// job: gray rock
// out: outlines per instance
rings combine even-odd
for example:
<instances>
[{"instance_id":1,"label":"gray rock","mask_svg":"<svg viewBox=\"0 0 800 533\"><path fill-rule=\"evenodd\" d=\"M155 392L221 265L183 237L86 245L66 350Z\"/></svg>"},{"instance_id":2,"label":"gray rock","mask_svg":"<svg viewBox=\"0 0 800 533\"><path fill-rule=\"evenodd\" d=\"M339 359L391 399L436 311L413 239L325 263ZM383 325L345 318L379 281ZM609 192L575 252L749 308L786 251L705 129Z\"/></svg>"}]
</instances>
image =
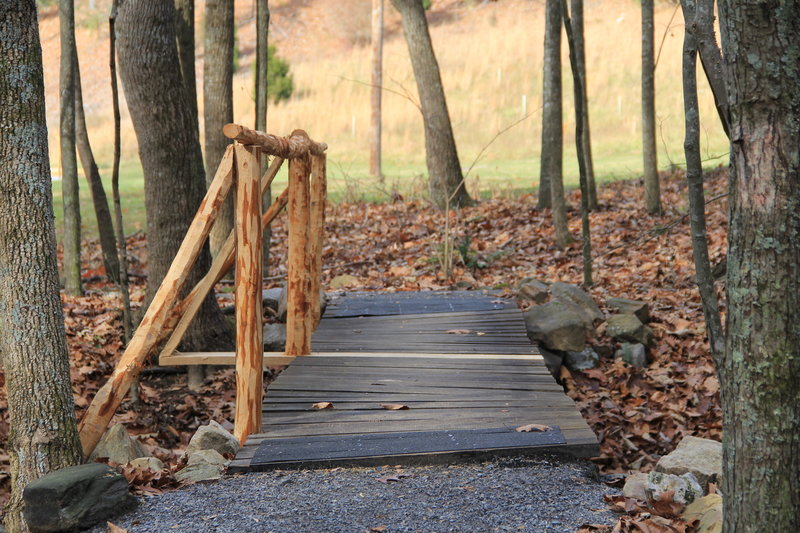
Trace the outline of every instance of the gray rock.
<instances>
[{"instance_id":1,"label":"gray rock","mask_svg":"<svg viewBox=\"0 0 800 533\"><path fill-rule=\"evenodd\" d=\"M266 289L262 289L262 303L264 307L268 307L276 311L276 313L279 308L280 302L283 289L279 287L274 288Z\"/></svg>"},{"instance_id":2,"label":"gray rock","mask_svg":"<svg viewBox=\"0 0 800 533\"><path fill-rule=\"evenodd\" d=\"M610 309L615 310L622 314L634 314L643 323L649 322L650 318L649 309L649 305L645 302L623 298L609 298L606 303L607 307Z\"/></svg>"},{"instance_id":3,"label":"gray rock","mask_svg":"<svg viewBox=\"0 0 800 533\"><path fill-rule=\"evenodd\" d=\"M277 319L281 322L286 322L287 303L286 289L284 285L280 290L279 300L277 310ZM329 299L323 288L320 288L320 317L324 314ZM349 276L355 279L353 276Z\"/></svg>"},{"instance_id":4,"label":"gray rock","mask_svg":"<svg viewBox=\"0 0 800 533\"><path fill-rule=\"evenodd\" d=\"M707 487L709 481L716 481L721 477L722 467L722 446L720 442L708 439L691 436L686 436L671 453L662 457L656 465L655 470L664 473L678 475L689 473L693 474L703 488Z\"/></svg>"},{"instance_id":5,"label":"gray rock","mask_svg":"<svg viewBox=\"0 0 800 533\"><path fill-rule=\"evenodd\" d=\"M523 301L530 302L533 304L538 305L546 303L550 298L549 284L532 278L524 278L518 287L517 299Z\"/></svg>"},{"instance_id":6,"label":"gray rock","mask_svg":"<svg viewBox=\"0 0 800 533\"><path fill-rule=\"evenodd\" d=\"M212 449L188 451L188 458L186 467L176 473L175 478L181 482L188 483L220 479L228 463L226 459L216 451Z\"/></svg>"},{"instance_id":7,"label":"gray rock","mask_svg":"<svg viewBox=\"0 0 800 533\"><path fill-rule=\"evenodd\" d=\"M159 471L165 468L164 463L159 459L155 457L143 457L132 460L129 463L130 466L136 468L153 470L154 471Z\"/></svg>"},{"instance_id":8,"label":"gray rock","mask_svg":"<svg viewBox=\"0 0 800 533\"><path fill-rule=\"evenodd\" d=\"M687 505L700 498L704 495L704 491L693 474L687 473L680 476L671 474L666 474L661 472L653 471L648 474L647 485L645 491L648 499L655 500L659 499L663 493L670 491L674 491L673 499L676 503Z\"/></svg>"},{"instance_id":9,"label":"gray rock","mask_svg":"<svg viewBox=\"0 0 800 533\"><path fill-rule=\"evenodd\" d=\"M550 291L553 297L566 303L571 303L579 308L586 321L588 326L592 326L595 320L604 320L605 316L590 296L577 286L560 282L555 282L550 287Z\"/></svg>"},{"instance_id":10,"label":"gray rock","mask_svg":"<svg viewBox=\"0 0 800 533\"><path fill-rule=\"evenodd\" d=\"M622 343L620 348L615 352L615 357L620 358L628 364L639 368L643 368L647 366L648 360L646 347L642 344L638 343L633 344L629 343Z\"/></svg>"},{"instance_id":11,"label":"gray rock","mask_svg":"<svg viewBox=\"0 0 800 533\"><path fill-rule=\"evenodd\" d=\"M553 301L542 305L532 307L525 311L524 315L528 337L532 340L540 343L546 348L551 350L570 351L582 351L585 346L585 339L586 333L584 320L574 307L559 301Z\"/></svg>"},{"instance_id":12,"label":"gray rock","mask_svg":"<svg viewBox=\"0 0 800 533\"><path fill-rule=\"evenodd\" d=\"M122 424L117 424L108 429L90 456L88 460L93 461L99 458L106 458L111 462L122 464L128 463L132 460L137 458L150 456L140 442L130 436L125 428Z\"/></svg>"},{"instance_id":13,"label":"gray rock","mask_svg":"<svg viewBox=\"0 0 800 533\"><path fill-rule=\"evenodd\" d=\"M636 472L626 477L622 491L623 497L632 498L639 500L646 501L648 498L646 491L648 480L648 473Z\"/></svg>"},{"instance_id":14,"label":"gray rock","mask_svg":"<svg viewBox=\"0 0 800 533\"><path fill-rule=\"evenodd\" d=\"M621 315L613 315L607 320L606 334L617 340L648 345L653 341L653 334L652 330L641 322L635 315L629 314L623 314Z\"/></svg>"},{"instance_id":15,"label":"gray rock","mask_svg":"<svg viewBox=\"0 0 800 533\"><path fill-rule=\"evenodd\" d=\"M558 380L560 377L560 368L562 365L564 356L562 352L553 352L539 345L539 351L543 358L548 371Z\"/></svg>"},{"instance_id":16,"label":"gray rock","mask_svg":"<svg viewBox=\"0 0 800 533\"><path fill-rule=\"evenodd\" d=\"M240 447L239 441L228 431L213 419L208 425L200 427L193 436L190 441L186 451L187 457L193 452L204 450L213 450L221 454L228 454L235 455L238 451Z\"/></svg>"},{"instance_id":17,"label":"gray rock","mask_svg":"<svg viewBox=\"0 0 800 533\"><path fill-rule=\"evenodd\" d=\"M587 346L583 351L567 351L564 359L564 363L570 370L586 370L597 367L599 360L599 355L592 348Z\"/></svg>"},{"instance_id":18,"label":"gray rock","mask_svg":"<svg viewBox=\"0 0 800 533\"><path fill-rule=\"evenodd\" d=\"M87 528L101 521L106 520L118 514L135 504L135 500L128 494L128 484L125 477L109 466L98 463L90 463L54 471L28 484L23 491L24 509L24 519L33 533L68 531Z\"/></svg>"},{"instance_id":19,"label":"gray rock","mask_svg":"<svg viewBox=\"0 0 800 533\"><path fill-rule=\"evenodd\" d=\"M282 352L285 350L286 336L286 325L283 323L273 323L271 324L265 324L263 330L263 336L264 350L272 352Z\"/></svg>"}]
</instances>

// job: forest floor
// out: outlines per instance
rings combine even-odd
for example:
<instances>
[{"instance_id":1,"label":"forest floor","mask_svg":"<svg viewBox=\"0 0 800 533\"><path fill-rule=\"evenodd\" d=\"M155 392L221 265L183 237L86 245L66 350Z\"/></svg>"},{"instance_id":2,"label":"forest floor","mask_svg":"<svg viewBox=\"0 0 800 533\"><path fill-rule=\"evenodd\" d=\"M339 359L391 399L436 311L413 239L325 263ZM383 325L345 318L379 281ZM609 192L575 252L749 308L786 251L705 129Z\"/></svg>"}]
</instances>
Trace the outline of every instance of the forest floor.
<instances>
[{"instance_id":1,"label":"forest floor","mask_svg":"<svg viewBox=\"0 0 800 533\"><path fill-rule=\"evenodd\" d=\"M601 356L600 367L583 372L561 372L566 392L573 398L601 442L601 455L593 460L603 474L651 469L661 456L671 451L685 434L721 439L719 384L705 337L700 300L694 282L685 179L681 172L662 176L664 216L650 216L641 208L642 184L637 180L604 184L599 191L601 208L591 215L594 285L588 290L601 306L611 295L649 301L656 340L647 368L633 368L612 357L615 347L610 339L600 336L593 345ZM514 297L516 284L525 277L579 284L582 279L578 190L568 193L570 226L576 242L563 251L555 245L548 211L537 211L534 196L492 199L450 214L451 237L455 244L454 266L449 276L442 269L444 215L427 203L401 199L385 204L343 203L328 206L323 281L325 287L336 275L349 274L357 279L350 289L385 291L487 288L503 289L507 297ZM164 373L155 368L142 375L138 407L126 399L113 420L122 423L170 467L156 476L127 472L140 493L157 493L177 487L172 476L180 454L196 428L212 419L228 424L232 421L235 396L233 369L218 369L199 393L188 391L183 373ZM77 418L81 417L94 394L110 374L123 349L119 293L105 281L97 243L87 242L84 251L85 297L62 297ZM719 168L706 176L708 236L712 264L718 264L725 256L727 225L727 170ZM139 306L143 300L147 257L145 236L137 233L128 239L133 275L132 301ZM9 465L4 443L9 429L3 376L0 372L0 500L7 498ZM269 280L276 286L285 275L286 227L282 217L273 228L274 261ZM231 287L222 284L217 290L229 291Z\"/></svg>"}]
</instances>

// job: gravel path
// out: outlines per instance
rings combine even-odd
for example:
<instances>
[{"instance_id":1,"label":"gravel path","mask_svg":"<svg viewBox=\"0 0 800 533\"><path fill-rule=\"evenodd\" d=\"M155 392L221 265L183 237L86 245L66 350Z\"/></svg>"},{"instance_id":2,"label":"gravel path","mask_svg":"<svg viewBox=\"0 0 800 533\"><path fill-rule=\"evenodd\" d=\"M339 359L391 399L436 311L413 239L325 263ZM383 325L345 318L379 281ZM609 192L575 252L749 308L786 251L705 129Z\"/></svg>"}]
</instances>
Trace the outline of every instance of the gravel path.
<instances>
[{"instance_id":1,"label":"gravel path","mask_svg":"<svg viewBox=\"0 0 800 533\"><path fill-rule=\"evenodd\" d=\"M134 533L187 531L196 532L276 533L449 532L546 532L561 533L574 531L584 523L614 523L614 516L603 502L603 494L615 492L596 480L591 463L555 456L501 459L481 463L415 467L345 468L297 471L278 471L229 477L216 482L199 484L159 496L142 498L137 509L112 521ZM378 481L394 475L399 481ZM106 529L96 528L96 533Z\"/></svg>"}]
</instances>

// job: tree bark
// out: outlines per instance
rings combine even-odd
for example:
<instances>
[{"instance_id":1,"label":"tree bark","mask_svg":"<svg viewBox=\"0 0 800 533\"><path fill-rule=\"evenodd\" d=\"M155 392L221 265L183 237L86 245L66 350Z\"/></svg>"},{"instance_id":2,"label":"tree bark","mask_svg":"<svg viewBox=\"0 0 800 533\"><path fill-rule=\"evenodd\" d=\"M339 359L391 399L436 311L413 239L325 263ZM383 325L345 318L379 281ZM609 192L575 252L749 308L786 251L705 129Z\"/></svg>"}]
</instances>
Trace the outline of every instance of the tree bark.
<instances>
[{"instance_id":1,"label":"tree bark","mask_svg":"<svg viewBox=\"0 0 800 533\"><path fill-rule=\"evenodd\" d=\"M60 64L60 134L62 193L64 220L63 251L63 263L66 293L73 296L82 294L81 265L81 229L79 189L77 171L75 113L75 69L74 0L59 0L60 34L61 53Z\"/></svg>"},{"instance_id":2,"label":"tree bark","mask_svg":"<svg viewBox=\"0 0 800 533\"><path fill-rule=\"evenodd\" d=\"M589 121L588 98L588 88L587 84L584 21L584 5L583 0L571 0L571 21L573 30L578 68L584 82L584 91L587 95L587 103L583 111L583 129L582 142L586 165L586 175L589 197L589 209L594 210L598 209L597 187L594 172Z\"/></svg>"},{"instance_id":3,"label":"tree bark","mask_svg":"<svg viewBox=\"0 0 800 533\"><path fill-rule=\"evenodd\" d=\"M207 0L205 6L203 95L204 103L205 155L206 186L212 180L230 140L222 134L223 125L233 122L233 67L232 63L234 39L234 5L230 0ZM210 234L211 253L215 256L227 238L233 226L233 194L224 203Z\"/></svg>"},{"instance_id":4,"label":"tree bark","mask_svg":"<svg viewBox=\"0 0 800 533\"><path fill-rule=\"evenodd\" d=\"M10 429L7 448L11 466L11 499L6 509L5 526L12 533L27 531L22 519L22 490L29 483L50 471L80 463L81 455L75 420L63 317L60 299L46 121L41 47L39 42L36 1L26 1L0 3L0 103L0 120L4 133L0 137L0 262L0 350L3 358Z\"/></svg>"},{"instance_id":5,"label":"tree bark","mask_svg":"<svg viewBox=\"0 0 800 533\"><path fill-rule=\"evenodd\" d=\"M423 6L421 0L391 0L401 15L403 28L418 89L424 124L426 147L426 159L429 176L429 185L433 202L442 209L462 207L473 203L464 185L462 171L457 151L438 64L434 53Z\"/></svg>"},{"instance_id":6,"label":"tree bark","mask_svg":"<svg viewBox=\"0 0 800 533\"><path fill-rule=\"evenodd\" d=\"M371 132L370 155L370 174L382 180L381 155L381 144L382 130L381 126L382 78L383 27L384 7L383 0L372 0L371 67Z\"/></svg>"},{"instance_id":7,"label":"tree bark","mask_svg":"<svg viewBox=\"0 0 800 533\"><path fill-rule=\"evenodd\" d=\"M576 120L576 148L579 167L581 196L582 244L584 286L588 287L593 284L592 275L591 240L589 217L589 191L586 168L586 155L582 141L583 120ZM563 21L568 42L570 62L573 78L574 98L576 113L576 117L581 117L586 105L585 85L579 68L574 33L572 28L567 5L567 0L561 0L561 8Z\"/></svg>"},{"instance_id":8,"label":"tree bark","mask_svg":"<svg viewBox=\"0 0 800 533\"><path fill-rule=\"evenodd\" d=\"M195 131L199 132L195 61L194 0L174 0L175 8L175 31L181 76L186 93L189 107L191 113Z\"/></svg>"},{"instance_id":9,"label":"tree bark","mask_svg":"<svg viewBox=\"0 0 800 533\"><path fill-rule=\"evenodd\" d=\"M551 184L554 175L562 181L561 188L563 192L563 179L562 170L563 148L561 79L561 21L560 0L548 0L546 4L543 68L543 103L539 193L537 208L544 209L552 206Z\"/></svg>"},{"instance_id":10,"label":"tree bark","mask_svg":"<svg viewBox=\"0 0 800 533\"><path fill-rule=\"evenodd\" d=\"M684 35L683 56L683 89L685 120L685 135L684 148L685 154L692 244L697 284L701 297L708 338L712 354L718 363L724 348L724 340L717 296L708 252L702 166L700 148L700 121L697 95L696 60L698 51L697 42L687 25ZM681 4L685 20L693 20L695 12L695 0L682 0Z\"/></svg>"},{"instance_id":11,"label":"tree bark","mask_svg":"<svg viewBox=\"0 0 800 533\"><path fill-rule=\"evenodd\" d=\"M660 214L661 210L659 176L658 178L655 126L655 91L654 76L655 72L654 59L654 13L653 0L642 0L642 121L644 194L646 211L651 214Z\"/></svg>"},{"instance_id":12,"label":"tree bark","mask_svg":"<svg viewBox=\"0 0 800 533\"><path fill-rule=\"evenodd\" d=\"M256 70L256 130L267 132L268 92L268 44L270 13L267 0L257 0L257 47ZM269 276L269 261L271 246L272 228L269 226L264 229L262 236L262 276ZM262 196L262 211L266 213L272 202L271 183ZM267 156L261 155L265 160L262 164L263 169L268 167Z\"/></svg>"},{"instance_id":13,"label":"tree bark","mask_svg":"<svg viewBox=\"0 0 800 533\"><path fill-rule=\"evenodd\" d=\"M703 68L712 91L720 120L726 134L730 139L730 122L728 101L724 67L722 55L716 40L716 36L714 28L714 0L697 0L695 8L697 13L692 21L687 21L687 27L697 41L698 50Z\"/></svg>"},{"instance_id":14,"label":"tree bark","mask_svg":"<svg viewBox=\"0 0 800 533\"><path fill-rule=\"evenodd\" d=\"M800 5L796 2L771 3L724 0L720 2L721 31L731 123L731 181L727 281L728 304L726 349L721 368L723 419L723 470L725 532L800 531L800 348L800 152L800 39Z\"/></svg>"},{"instance_id":15,"label":"tree bark","mask_svg":"<svg viewBox=\"0 0 800 533\"><path fill-rule=\"evenodd\" d=\"M119 283L120 267L111 214L108 201L98 168L92 150L87 130L82 95L82 88L79 62L76 52L74 59L75 71L75 101L76 135L77 148L84 174L90 189L97 224L104 264L108 278L115 283Z\"/></svg>"},{"instance_id":16,"label":"tree bark","mask_svg":"<svg viewBox=\"0 0 800 533\"><path fill-rule=\"evenodd\" d=\"M126 0L120 4L117 20L118 55L121 77L138 143L145 181L145 203L148 221L148 245L149 263L147 301L151 300L165 275L204 196L205 186L201 152L186 91L180 90L182 81L175 41L174 7L169 3L140 0ZM224 320L212 292L208 296L182 343L185 351L228 349L231 345L231 329ZM206 245L187 281L189 287L193 286L210 267L210 254Z\"/></svg>"}]
</instances>

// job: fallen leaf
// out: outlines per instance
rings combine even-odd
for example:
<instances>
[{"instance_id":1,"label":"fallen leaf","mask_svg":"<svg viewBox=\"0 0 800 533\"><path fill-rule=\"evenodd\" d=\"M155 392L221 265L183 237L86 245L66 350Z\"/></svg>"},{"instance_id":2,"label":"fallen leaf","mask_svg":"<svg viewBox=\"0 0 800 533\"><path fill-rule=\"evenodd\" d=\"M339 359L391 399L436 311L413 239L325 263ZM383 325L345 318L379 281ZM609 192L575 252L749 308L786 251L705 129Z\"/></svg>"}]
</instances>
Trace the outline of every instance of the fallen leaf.
<instances>
[{"instance_id":1,"label":"fallen leaf","mask_svg":"<svg viewBox=\"0 0 800 533\"><path fill-rule=\"evenodd\" d=\"M392 474L378 478L377 477L377 481L386 484L390 482L398 482L405 478L413 477L413 474L398 473L394 473L396 474Z\"/></svg>"},{"instance_id":2,"label":"fallen leaf","mask_svg":"<svg viewBox=\"0 0 800 533\"><path fill-rule=\"evenodd\" d=\"M109 533L129 533L127 529L122 528L110 522L107 522L108 532Z\"/></svg>"},{"instance_id":3,"label":"fallen leaf","mask_svg":"<svg viewBox=\"0 0 800 533\"><path fill-rule=\"evenodd\" d=\"M321 402L313 403L312 408L317 409L333 409L334 407L333 403L326 401Z\"/></svg>"},{"instance_id":4,"label":"fallen leaf","mask_svg":"<svg viewBox=\"0 0 800 533\"><path fill-rule=\"evenodd\" d=\"M530 424L526 425L520 426L516 428L516 432L545 432L551 429L549 426L540 424Z\"/></svg>"},{"instance_id":5,"label":"fallen leaf","mask_svg":"<svg viewBox=\"0 0 800 533\"><path fill-rule=\"evenodd\" d=\"M450 329L452 330L447 330L446 333L451 334L453 334L462 335L471 333L471 330L465 329Z\"/></svg>"},{"instance_id":6,"label":"fallen leaf","mask_svg":"<svg viewBox=\"0 0 800 533\"><path fill-rule=\"evenodd\" d=\"M381 533L387 530L387 526L386 526L380 525L382 526L377 526L371 527L365 532L369 533Z\"/></svg>"},{"instance_id":7,"label":"fallen leaf","mask_svg":"<svg viewBox=\"0 0 800 533\"><path fill-rule=\"evenodd\" d=\"M389 410L408 410L409 408L408 406L403 404L385 403L380 403L382 404L378 404L384 409Z\"/></svg>"}]
</instances>

